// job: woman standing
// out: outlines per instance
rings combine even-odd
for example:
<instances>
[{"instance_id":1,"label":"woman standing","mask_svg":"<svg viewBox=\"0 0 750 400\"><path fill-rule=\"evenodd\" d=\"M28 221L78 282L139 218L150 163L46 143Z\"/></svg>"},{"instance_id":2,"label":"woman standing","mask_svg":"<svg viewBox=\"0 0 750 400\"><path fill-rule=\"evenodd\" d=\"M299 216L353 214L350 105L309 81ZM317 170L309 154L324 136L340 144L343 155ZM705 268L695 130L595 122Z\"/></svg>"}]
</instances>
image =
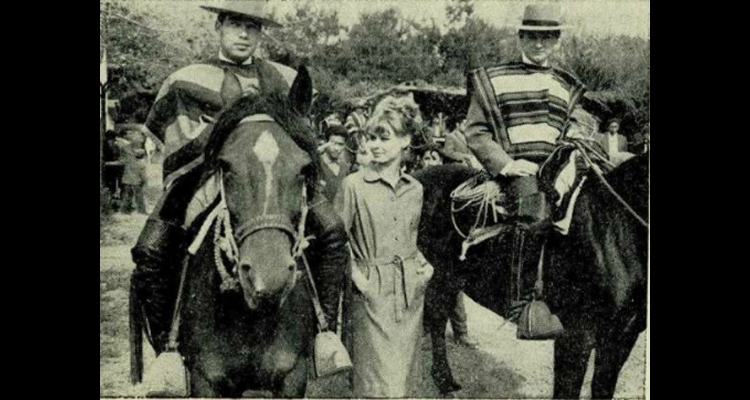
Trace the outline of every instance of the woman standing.
<instances>
[{"instance_id":1,"label":"woman standing","mask_svg":"<svg viewBox=\"0 0 750 400\"><path fill-rule=\"evenodd\" d=\"M352 303L353 355L353 391L355 397L409 397L421 395L421 345L425 288L433 272L432 267L417 249L417 233L423 198L422 184L401 170L405 150L409 148L412 138L423 128L417 104L411 98L395 98L388 96L379 103L365 126L366 146L372 158L370 165L345 178L336 203L348 231L354 257L351 274L356 294Z\"/></svg>"}]
</instances>

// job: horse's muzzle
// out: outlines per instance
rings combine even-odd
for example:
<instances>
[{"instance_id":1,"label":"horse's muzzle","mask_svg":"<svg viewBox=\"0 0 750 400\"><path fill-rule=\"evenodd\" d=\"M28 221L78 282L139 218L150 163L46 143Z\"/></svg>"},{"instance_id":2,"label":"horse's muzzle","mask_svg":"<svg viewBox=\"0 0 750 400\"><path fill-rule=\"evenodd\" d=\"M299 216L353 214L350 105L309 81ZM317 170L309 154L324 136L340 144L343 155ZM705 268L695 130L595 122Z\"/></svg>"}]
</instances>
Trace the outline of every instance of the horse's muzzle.
<instances>
[{"instance_id":1,"label":"horse's muzzle","mask_svg":"<svg viewBox=\"0 0 750 400\"><path fill-rule=\"evenodd\" d=\"M270 291L263 286L249 280L247 282L241 285L244 299L249 309L253 311L271 309L280 305L287 293L287 290L283 289Z\"/></svg>"}]
</instances>

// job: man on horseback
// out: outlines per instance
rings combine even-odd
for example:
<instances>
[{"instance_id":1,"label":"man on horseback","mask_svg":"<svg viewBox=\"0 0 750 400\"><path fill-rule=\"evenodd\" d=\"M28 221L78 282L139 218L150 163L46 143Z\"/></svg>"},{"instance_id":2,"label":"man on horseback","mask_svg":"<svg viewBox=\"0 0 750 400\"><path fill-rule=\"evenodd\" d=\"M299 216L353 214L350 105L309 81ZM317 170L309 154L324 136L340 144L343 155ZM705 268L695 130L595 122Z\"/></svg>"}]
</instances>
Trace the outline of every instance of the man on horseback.
<instances>
[{"instance_id":1,"label":"man on horseback","mask_svg":"<svg viewBox=\"0 0 750 400\"><path fill-rule=\"evenodd\" d=\"M471 101L467 116L466 138L468 146L491 176L496 179L510 200L509 212L519 222L514 234L512 249L513 267L520 269L513 271L511 294L517 302L523 289L533 287L533 268L523 275L519 271L525 260L537 265L544 240L542 228L548 226L550 211L536 178L542 163L553 153L557 142L565 136L574 109L585 90L581 80L569 73L550 66L549 58L558 48L562 29L559 6L547 3L527 6L518 34L522 57L519 61L490 68L475 69L469 73L468 87ZM517 276L524 277L517 283Z\"/></svg>"},{"instance_id":2,"label":"man on horseback","mask_svg":"<svg viewBox=\"0 0 750 400\"><path fill-rule=\"evenodd\" d=\"M180 69L166 79L149 114L145 125L151 135L165 143L165 158L163 169L165 192L147 221L131 254L137 266L133 276L133 285L145 312L149 330L149 338L157 353L163 351L166 344L176 297L182 259L192 238L187 236L191 228L185 225L187 207L197 190L205 146L219 114L238 99L250 93L262 96L287 95L297 72L288 67L253 56L261 41L262 27L281 27L278 23L269 19L264 9L265 0L232 0L203 8L218 15L215 27L220 39L220 52L216 58ZM312 267L318 281L318 291L322 308L330 330L336 331L339 297L348 260L347 237L341 221L328 201L318 192L312 196L308 227L317 240L311 242L311 251L320 255Z\"/></svg>"}]
</instances>

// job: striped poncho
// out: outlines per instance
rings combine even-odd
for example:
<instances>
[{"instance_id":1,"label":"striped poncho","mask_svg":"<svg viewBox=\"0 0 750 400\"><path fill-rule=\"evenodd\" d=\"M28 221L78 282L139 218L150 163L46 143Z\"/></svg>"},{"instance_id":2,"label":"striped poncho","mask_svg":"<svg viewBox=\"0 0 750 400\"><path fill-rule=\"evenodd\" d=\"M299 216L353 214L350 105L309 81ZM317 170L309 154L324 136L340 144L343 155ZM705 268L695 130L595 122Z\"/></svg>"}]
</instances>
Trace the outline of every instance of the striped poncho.
<instances>
[{"instance_id":1,"label":"striped poncho","mask_svg":"<svg viewBox=\"0 0 750 400\"><path fill-rule=\"evenodd\" d=\"M512 160L522 158L535 162L542 162L551 154L557 141L563 137L572 112L585 90L583 83L573 75L555 68L541 67L519 62L475 71L469 74L469 92L471 102L467 117L467 142L479 160L494 177Z\"/></svg>"},{"instance_id":2,"label":"striped poncho","mask_svg":"<svg viewBox=\"0 0 750 400\"><path fill-rule=\"evenodd\" d=\"M165 145L165 158L163 168L164 187L169 187L174 180L184 175L202 162L203 151L215 119L223 108L240 96L250 93L288 93L297 71L280 64L255 59L250 64L238 65L219 59L213 59L203 63L195 64L182 68L168 77L162 86L145 124L146 128ZM235 93L229 94L227 80L233 82Z\"/></svg>"}]
</instances>

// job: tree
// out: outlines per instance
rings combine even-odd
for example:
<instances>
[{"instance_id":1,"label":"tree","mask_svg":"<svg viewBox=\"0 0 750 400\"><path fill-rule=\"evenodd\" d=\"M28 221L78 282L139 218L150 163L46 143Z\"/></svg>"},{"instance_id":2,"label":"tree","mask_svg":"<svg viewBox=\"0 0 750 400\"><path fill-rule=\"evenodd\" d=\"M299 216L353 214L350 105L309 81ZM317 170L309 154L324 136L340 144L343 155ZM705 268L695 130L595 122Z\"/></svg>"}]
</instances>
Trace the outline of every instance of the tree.
<instances>
[{"instance_id":1,"label":"tree","mask_svg":"<svg viewBox=\"0 0 750 400\"><path fill-rule=\"evenodd\" d=\"M557 62L561 67L574 73L585 83L589 91L594 92L610 106L612 115L622 119L622 133L629 134L639 131L649 120L650 88L649 74L650 62L650 52L648 43L645 39L623 36L594 37L590 36L575 36L563 41Z\"/></svg>"},{"instance_id":2,"label":"tree","mask_svg":"<svg viewBox=\"0 0 750 400\"><path fill-rule=\"evenodd\" d=\"M267 32L266 48L271 59L290 65L295 65L301 62L308 62L312 59L327 55L326 51L337 41L346 29L339 21L338 12L334 10L317 10L307 3L296 3L293 13L285 15L282 21L284 27Z\"/></svg>"},{"instance_id":3,"label":"tree","mask_svg":"<svg viewBox=\"0 0 750 400\"><path fill-rule=\"evenodd\" d=\"M474 12L474 0L455 0L446 6L446 12L448 19L450 25L458 25L465 23L466 19L472 19Z\"/></svg>"},{"instance_id":4,"label":"tree","mask_svg":"<svg viewBox=\"0 0 750 400\"><path fill-rule=\"evenodd\" d=\"M331 60L330 68L334 74L344 76L354 82L364 80L399 82L432 76L434 65L440 65L440 57L434 46L436 41L423 34L428 31L433 37L437 27L425 28L414 22L401 18L396 9L388 9L383 11L360 15L360 22L350 28L348 39L343 42L337 60Z\"/></svg>"},{"instance_id":5,"label":"tree","mask_svg":"<svg viewBox=\"0 0 750 400\"><path fill-rule=\"evenodd\" d=\"M214 42L210 37L213 33L212 17L204 12L175 15L168 2L139 2L120 0L100 0L100 54L106 47L110 63L122 69L122 77L118 85L113 88L113 97L119 97L124 94L135 91L156 91L168 74L181 67L187 65L218 51Z\"/></svg>"}]
</instances>

